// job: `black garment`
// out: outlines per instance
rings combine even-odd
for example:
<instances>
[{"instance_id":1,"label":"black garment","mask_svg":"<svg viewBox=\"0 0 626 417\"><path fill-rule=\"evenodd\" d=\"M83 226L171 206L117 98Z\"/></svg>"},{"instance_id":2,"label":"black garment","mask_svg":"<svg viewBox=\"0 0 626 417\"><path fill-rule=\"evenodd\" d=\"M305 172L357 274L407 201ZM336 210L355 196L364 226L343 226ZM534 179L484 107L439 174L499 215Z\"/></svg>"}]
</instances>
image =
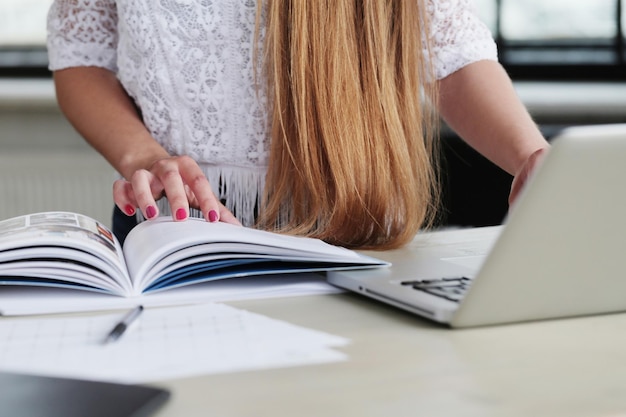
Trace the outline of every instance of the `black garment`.
<instances>
[{"instance_id":1,"label":"black garment","mask_svg":"<svg viewBox=\"0 0 626 417\"><path fill-rule=\"evenodd\" d=\"M135 216L128 216L121 211L116 205L113 210L112 223L112 230L114 234L121 244L123 245L125 239L128 234L138 223Z\"/></svg>"}]
</instances>

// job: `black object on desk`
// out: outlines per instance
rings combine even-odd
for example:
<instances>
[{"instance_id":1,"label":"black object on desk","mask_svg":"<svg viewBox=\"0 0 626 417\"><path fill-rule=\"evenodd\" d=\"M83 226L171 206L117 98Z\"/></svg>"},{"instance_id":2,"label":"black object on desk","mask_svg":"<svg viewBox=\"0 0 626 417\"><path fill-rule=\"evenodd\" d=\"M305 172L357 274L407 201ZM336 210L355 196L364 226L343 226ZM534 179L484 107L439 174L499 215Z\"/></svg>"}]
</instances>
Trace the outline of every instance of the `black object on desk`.
<instances>
[{"instance_id":1,"label":"black object on desk","mask_svg":"<svg viewBox=\"0 0 626 417\"><path fill-rule=\"evenodd\" d=\"M107 336L105 340L105 344L113 342L119 339L139 317L143 310L143 306L139 305L126 314L115 326Z\"/></svg>"},{"instance_id":2,"label":"black object on desk","mask_svg":"<svg viewBox=\"0 0 626 417\"><path fill-rule=\"evenodd\" d=\"M146 417L150 415L166 402L170 395L168 391L160 388L138 385L133 385L21 374L5 373L0 373L0 417Z\"/></svg>"}]
</instances>

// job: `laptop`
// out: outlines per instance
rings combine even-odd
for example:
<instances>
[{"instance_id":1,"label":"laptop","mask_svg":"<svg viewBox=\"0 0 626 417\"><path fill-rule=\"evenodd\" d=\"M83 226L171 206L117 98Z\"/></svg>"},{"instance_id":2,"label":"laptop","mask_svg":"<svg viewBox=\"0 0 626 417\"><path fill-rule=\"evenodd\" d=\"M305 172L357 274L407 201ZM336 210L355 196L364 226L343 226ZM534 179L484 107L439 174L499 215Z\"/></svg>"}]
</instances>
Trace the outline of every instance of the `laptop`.
<instances>
[{"instance_id":1,"label":"laptop","mask_svg":"<svg viewBox=\"0 0 626 417\"><path fill-rule=\"evenodd\" d=\"M568 127L552 140L552 148L527 183L502 225L497 226L434 231L420 234L406 247L391 251L366 253L393 263L391 267L367 270L328 272L328 281L332 284L453 327L458 328L602 314L626 311L626 124Z\"/></svg>"}]
</instances>

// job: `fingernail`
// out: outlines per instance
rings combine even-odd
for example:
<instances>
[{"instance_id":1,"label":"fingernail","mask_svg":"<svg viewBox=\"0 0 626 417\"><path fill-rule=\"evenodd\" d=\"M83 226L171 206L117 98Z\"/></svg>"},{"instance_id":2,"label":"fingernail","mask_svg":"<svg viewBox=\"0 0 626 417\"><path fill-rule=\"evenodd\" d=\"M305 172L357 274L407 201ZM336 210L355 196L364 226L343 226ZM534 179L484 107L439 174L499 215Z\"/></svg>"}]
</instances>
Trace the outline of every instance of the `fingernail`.
<instances>
[{"instance_id":1,"label":"fingernail","mask_svg":"<svg viewBox=\"0 0 626 417\"><path fill-rule=\"evenodd\" d=\"M210 210L208 214L209 221L212 222L216 222L218 219L218 215L217 211L213 210Z\"/></svg>"},{"instance_id":2,"label":"fingernail","mask_svg":"<svg viewBox=\"0 0 626 417\"><path fill-rule=\"evenodd\" d=\"M125 211L128 216L134 215L135 213L135 208L131 205L130 204L125 206Z\"/></svg>"},{"instance_id":3,"label":"fingernail","mask_svg":"<svg viewBox=\"0 0 626 417\"><path fill-rule=\"evenodd\" d=\"M179 208L176 212L176 219L179 220L183 220L187 218L187 213L185 209L183 208Z\"/></svg>"},{"instance_id":4,"label":"fingernail","mask_svg":"<svg viewBox=\"0 0 626 417\"><path fill-rule=\"evenodd\" d=\"M156 215L157 214L156 209L154 206L149 206L147 207L146 208L146 214L148 219L154 218Z\"/></svg>"}]
</instances>

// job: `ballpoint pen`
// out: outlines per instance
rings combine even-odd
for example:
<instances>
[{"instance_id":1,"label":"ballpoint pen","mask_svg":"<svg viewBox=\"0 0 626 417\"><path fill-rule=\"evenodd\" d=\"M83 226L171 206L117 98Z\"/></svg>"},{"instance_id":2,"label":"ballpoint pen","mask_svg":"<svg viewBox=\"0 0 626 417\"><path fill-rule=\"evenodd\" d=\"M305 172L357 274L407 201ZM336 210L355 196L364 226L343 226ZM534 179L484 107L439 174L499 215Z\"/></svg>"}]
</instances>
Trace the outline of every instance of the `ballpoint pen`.
<instances>
[{"instance_id":1,"label":"ballpoint pen","mask_svg":"<svg viewBox=\"0 0 626 417\"><path fill-rule=\"evenodd\" d=\"M105 344L113 342L120 338L127 330L134 321L139 317L143 310L143 306L140 305L128 312L114 327L107 336L104 341Z\"/></svg>"}]
</instances>

